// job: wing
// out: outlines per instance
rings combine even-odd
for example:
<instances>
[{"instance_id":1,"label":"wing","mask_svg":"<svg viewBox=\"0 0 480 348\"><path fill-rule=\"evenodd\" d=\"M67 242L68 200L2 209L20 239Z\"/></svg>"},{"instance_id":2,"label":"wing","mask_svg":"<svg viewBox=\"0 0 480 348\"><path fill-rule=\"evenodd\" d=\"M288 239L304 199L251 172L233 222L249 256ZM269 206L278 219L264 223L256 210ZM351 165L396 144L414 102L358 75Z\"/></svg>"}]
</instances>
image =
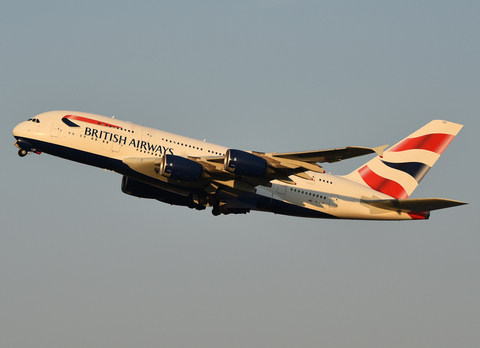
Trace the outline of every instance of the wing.
<instances>
[{"instance_id":1,"label":"wing","mask_svg":"<svg viewBox=\"0 0 480 348\"><path fill-rule=\"evenodd\" d=\"M390 145L384 145L376 148L360 147L354 146L342 148L313 151L295 152L277 153L270 153L268 155L274 158L289 160L302 161L310 163L332 163L351 158L365 155L373 153L377 153L381 158L383 155L383 150Z\"/></svg>"},{"instance_id":2,"label":"wing","mask_svg":"<svg viewBox=\"0 0 480 348\"><path fill-rule=\"evenodd\" d=\"M332 163L351 158L365 155L373 153L377 153L379 156L383 156L383 150L389 145L385 145L376 148L360 147L353 146L349 147L333 149L297 152L273 153L264 154L254 153L265 158L271 167L277 171L288 176L292 175L296 175L306 179L310 178L307 174L303 173L307 170L323 173L325 172L322 167L315 163Z\"/></svg>"},{"instance_id":3,"label":"wing","mask_svg":"<svg viewBox=\"0 0 480 348\"><path fill-rule=\"evenodd\" d=\"M122 160L131 170L180 187L202 189L208 193L216 192L219 188L235 195L240 195L246 192L255 192L255 187L259 185L270 187L272 180L278 180L287 184L295 184L290 176L294 175L308 180L312 179L305 171L311 171L321 173L325 172L322 167L315 163L329 163L373 153L378 153L381 157L387 145L376 148L354 147L311 151L280 153L247 152L233 149L228 150L225 156L191 157L184 157L173 155L166 155L161 158L142 158L132 157Z\"/></svg>"}]
</instances>

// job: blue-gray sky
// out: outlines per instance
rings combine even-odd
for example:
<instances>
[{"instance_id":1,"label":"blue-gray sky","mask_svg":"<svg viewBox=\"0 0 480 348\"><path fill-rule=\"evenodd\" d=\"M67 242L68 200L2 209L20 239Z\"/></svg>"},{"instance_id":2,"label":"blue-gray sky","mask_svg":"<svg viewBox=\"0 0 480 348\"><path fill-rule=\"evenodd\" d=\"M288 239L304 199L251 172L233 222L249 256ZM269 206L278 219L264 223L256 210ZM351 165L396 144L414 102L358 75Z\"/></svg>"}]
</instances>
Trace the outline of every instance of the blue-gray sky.
<instances>
[{"instance_id":1,"label":"blue-gray sky","mask_svg":"<svg viewBox=\"0 0 480 348\"><path fill-rule=\"evenodd\" d=\"M233 2L211 1L16 1L3 1L0 7L0 104L2 128L0 267L0 346L5 347L129 347L133 346L192 347L471 347L480 345L480 239L478 229L478 143L480 99L480 3L476 1L251 1ZM468 201L470 205L433 212L430 221L401 222L336 221L303 219L256 212L246 215L213 217L208 210L201 212L131 197L120 192L120 175L45 155L18 158L11 131L16 124L39 113L58 109L85 111L123 119L231 147L262 151L294 151L349 146L376 146L395 143L433 119L444 119L466 125L411 197L441 197ZM346 174L367 160L358 159L325 166L331 173Z\"/></svg>"}]
</instances>

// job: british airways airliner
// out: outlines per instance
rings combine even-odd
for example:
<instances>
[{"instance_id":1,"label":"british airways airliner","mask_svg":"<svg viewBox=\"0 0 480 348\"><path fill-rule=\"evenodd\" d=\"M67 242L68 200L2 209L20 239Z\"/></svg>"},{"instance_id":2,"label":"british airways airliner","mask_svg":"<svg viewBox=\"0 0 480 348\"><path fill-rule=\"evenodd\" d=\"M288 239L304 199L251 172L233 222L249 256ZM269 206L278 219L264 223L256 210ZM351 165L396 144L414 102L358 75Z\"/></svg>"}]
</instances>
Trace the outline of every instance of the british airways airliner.
<instances>
[{"instance_id":1,"label":"british airways airliner","mask_svg":"<svg viewBox=\"0 0 480 348\"><path fill-rule=\"evenodd\" d=\"M437 198L408 198L460 130L462 125L435 119L389 149L387 145L374 148L353 146L342 148L298 152L268 153L233 149L107 117L88 113L69 111L52 111L37 115L16 126L13 131L19 156L43 153L117 172L122 175L121 190L130 195L201 210L211 207L213 215L242 214L252 211L263 211L293 216L319 218L377 220L409 220L428 219L432 210L458 206L466 203L453 200ZM368 154L377 154L374 158L346 176L327 175L320 163L331 163Z\"/></svg>"}]
</instances>

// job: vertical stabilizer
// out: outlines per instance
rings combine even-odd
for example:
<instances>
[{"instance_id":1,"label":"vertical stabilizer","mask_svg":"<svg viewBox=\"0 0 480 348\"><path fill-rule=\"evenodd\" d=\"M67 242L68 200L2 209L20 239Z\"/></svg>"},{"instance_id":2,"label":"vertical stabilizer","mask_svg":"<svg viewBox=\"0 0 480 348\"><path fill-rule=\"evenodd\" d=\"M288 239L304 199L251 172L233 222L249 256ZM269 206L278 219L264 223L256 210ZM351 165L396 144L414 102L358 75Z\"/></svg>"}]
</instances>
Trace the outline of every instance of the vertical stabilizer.
<instances>
[{"instance_id":1,"label":"vertical stabilizer","mask_svg":"<svg viewBox=\"0 0 480 348\"><path fill-rule=\"evenodd\" d=\"M434 120L412 134L384 152L382 157L378 156L351 173L345 176L345 178L370 187L375 190L383 193L397 199L401 199L408 198L453 139L456 136L463 126L459 124L441 120Z\"/></svg>"}]
</instances>

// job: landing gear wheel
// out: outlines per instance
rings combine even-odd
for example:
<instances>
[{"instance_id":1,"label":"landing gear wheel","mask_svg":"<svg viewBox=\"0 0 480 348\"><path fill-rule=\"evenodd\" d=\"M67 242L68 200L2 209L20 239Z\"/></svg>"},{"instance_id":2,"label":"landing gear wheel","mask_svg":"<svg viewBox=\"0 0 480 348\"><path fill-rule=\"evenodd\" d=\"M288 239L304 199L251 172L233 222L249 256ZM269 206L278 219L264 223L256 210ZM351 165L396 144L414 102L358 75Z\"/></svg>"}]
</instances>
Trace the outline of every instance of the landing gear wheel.
<instances>
[{"instance_id":1,"label":"landing gear wheel","mask_svg":"<svg viewBox=\"0 0 480 348\"><path fill-rule=\"evenodd\" d=\"M212 210L212 214L215 216L219 216L221 213L220 207L217 205L215 205Z\"/></svg>"},{"instance_id":2,"label":"landing gear wheel","mask_svg":"<svg viewBox=\"0 0 480 348\"><path fill-rule=\"evenodd\" d=\"M21 149L18 151L18 155L21 157L23 157L27 155L27 151L23 149Z\"/></svg>"}]
</instances>

